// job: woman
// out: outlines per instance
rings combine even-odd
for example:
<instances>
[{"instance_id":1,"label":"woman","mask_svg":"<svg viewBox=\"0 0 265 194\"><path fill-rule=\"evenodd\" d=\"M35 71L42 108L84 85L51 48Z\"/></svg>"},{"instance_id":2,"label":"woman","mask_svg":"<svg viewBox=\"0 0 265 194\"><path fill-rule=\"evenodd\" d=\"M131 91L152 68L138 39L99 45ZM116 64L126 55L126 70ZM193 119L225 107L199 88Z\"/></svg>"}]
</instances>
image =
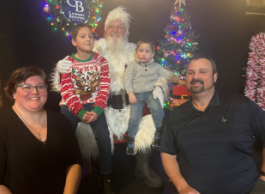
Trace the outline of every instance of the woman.
<instances>
[{"instance_id":1,"label":"woman","mask_svg":"<svg viewBox=\"0 0 265 194\"><path fill-rule=\"evenodd\" d=\"M14 106L0 111L0 193L3 194L60 194L76 194L80 182L82 170L82 159L77 142L69 121L61 114L46 110L43 107L47 99L47 87L48 82L45 73L40 69L36 67L24 67L15 71L11 76L5 89L7 96L14 101Z\"/></svg>"}]
</instances>

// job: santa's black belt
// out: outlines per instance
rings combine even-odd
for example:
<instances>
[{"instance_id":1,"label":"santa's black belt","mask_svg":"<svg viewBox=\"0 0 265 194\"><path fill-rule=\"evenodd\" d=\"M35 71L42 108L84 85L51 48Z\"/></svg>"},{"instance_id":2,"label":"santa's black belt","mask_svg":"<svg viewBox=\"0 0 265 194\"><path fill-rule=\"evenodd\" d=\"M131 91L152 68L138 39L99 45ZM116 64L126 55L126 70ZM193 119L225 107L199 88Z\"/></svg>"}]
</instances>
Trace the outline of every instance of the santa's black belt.
<instances>
[{"instance_id":1,"label":"santa's black belt","mask_svg":"<svg viewBox=\"0 0 265 194\"><path fill-rule=\"evenodd\" d=\"M172 95L172 98L175 99L187 100L191 100L190 99L191 96L185 95Z\"/></svg>"},{"instance_id":2,"label":"santa's black belt","mask_svg":"<svg viewBox=\"0 0 265 194\"><path fill-rule=\"evenodd\" d=\"M112 95L110 94L107 102L107 106L112 107L114 109L123 109L123 101L122 94ZM126 105L130 104L129 101L128 95L126 92L125 97Z\"/></svg>"}]
</instances>

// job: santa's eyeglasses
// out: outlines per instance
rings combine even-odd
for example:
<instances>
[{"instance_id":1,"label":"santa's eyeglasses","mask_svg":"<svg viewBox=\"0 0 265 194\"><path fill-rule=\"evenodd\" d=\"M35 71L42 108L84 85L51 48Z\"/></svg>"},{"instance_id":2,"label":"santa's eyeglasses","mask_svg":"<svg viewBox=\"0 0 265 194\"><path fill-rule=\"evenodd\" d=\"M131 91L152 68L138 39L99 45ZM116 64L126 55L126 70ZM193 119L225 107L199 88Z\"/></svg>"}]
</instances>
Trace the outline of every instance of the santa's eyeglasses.
<instances>
[{"instance_id":1,"label":"santa's eyeglasses","mask_svg":"<svg viewBox=\"0 0 265 194\"><path fill-rule=\"evenodd\" d=\"M107 27L108 29L113 30L116 28L118 30L124 30L125 28L126 27L119 25L121 26L115 26L111 25Z\"/></svg>"}]
</instances>

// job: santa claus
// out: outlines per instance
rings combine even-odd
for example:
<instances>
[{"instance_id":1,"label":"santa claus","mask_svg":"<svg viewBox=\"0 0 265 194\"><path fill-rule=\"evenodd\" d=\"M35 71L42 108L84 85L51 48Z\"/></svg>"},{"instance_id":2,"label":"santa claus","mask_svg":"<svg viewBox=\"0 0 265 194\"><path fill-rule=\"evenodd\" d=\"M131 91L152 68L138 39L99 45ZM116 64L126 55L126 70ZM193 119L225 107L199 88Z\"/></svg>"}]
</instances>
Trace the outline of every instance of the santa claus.
<instances>
[{"instance_id":1,"label":"santa claus","mask_svg":"<svg viewBox=\"0 0 265 194\"><path fill-rule=\"evenodd\" d=\"M93 51L98 53L107 59L109 66L111 78L111 91L108 103L109 106L104 110L106 117L110 134L111 144L113 151L113 135L121 139L127 131L130 114L130 106L126 98L126 93L124 87L123 77L126 67L135 61L135 51L136 45L128 42L130 22L131 17L122 6L110 11L106 19L104 30L104 38L96 41ZM145 183L149 186L154 188L161 187L163 183L162 179L154 172L149 167L149 162L152 142L153 144L156 130L151 114L143 117L139 125L138 132L135 138L135 152L137 159L135 173L144 179ZM80 122L76 130L77 136L82 153L89 157L96 156L97 152L96 142L92 132L87 124ZM65 73L71 67L71 62L66 58L58 62L58 63L53 74L53 90L60 91L60 74ZM167 81L163 78L159 78L154 89L153 94L154 98L159 98L162 107L163 103L164 97L168 95ZM87 134L84 134L86 130Z\"/></svg>"}]
</instances>

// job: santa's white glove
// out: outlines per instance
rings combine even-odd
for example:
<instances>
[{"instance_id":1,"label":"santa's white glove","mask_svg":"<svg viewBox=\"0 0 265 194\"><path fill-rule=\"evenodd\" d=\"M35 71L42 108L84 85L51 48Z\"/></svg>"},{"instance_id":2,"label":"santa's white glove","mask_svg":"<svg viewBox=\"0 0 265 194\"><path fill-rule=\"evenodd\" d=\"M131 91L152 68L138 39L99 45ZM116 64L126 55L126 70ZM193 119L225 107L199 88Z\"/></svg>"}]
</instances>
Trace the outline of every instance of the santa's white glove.
<instances>
[{"instance_id":1,"label":"santa's white glove","mask_svg":"<svg viewBox=\"0 0 265 194\"><path fill-rule=\"evenodd\" d=\"M66 56L66 57L58 62L56 67L58 72L61 74L63 74L67 72L69 70L70 70L71 65L72 67L72 62L66 59L70 58L68 57L70 56Z\"/></svg>"},{"instance_id":2,"label":"santa's white glove","mask_svg":"<svg viewBox=\"0 0 265 194\"><path fill-rule=\"evenodd\" d=\"M161 87L157 86L156 85L155 90L154 88L152 95L153 93L153 97L154 99L158 98L161 104L162 108L163 108L164 101L164 97Z\"/></svg>"}]
</instances>

